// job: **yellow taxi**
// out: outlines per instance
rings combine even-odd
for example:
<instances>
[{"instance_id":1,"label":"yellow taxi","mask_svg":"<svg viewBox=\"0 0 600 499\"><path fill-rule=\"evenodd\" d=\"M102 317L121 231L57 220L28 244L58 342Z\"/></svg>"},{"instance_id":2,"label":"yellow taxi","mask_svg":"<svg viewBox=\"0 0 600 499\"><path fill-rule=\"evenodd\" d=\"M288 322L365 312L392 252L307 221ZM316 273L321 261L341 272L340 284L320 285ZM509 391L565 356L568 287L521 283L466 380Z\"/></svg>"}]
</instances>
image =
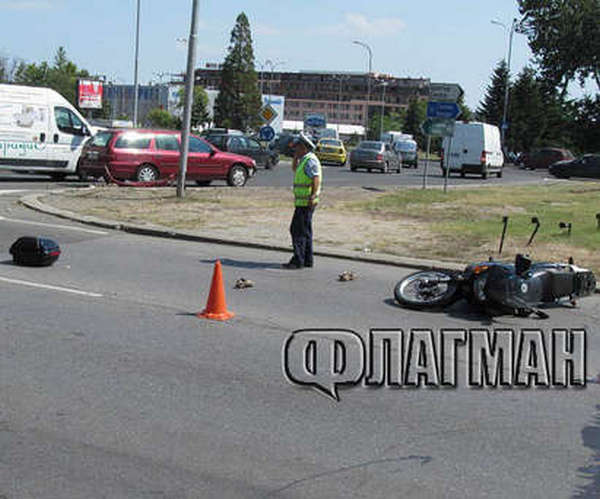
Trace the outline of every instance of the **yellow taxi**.
<instances>
[{"instance_id":1,"label":"yellow taxi","mask_svg":"<svg viewBox=\"0 0 600 499\"><path fill-rule=\"evenodd\" d=\"M323 138L318 141L315 152L317 156L322 164L333 163L341 166L345 165L347 157L347 152L342 141L337 139L329 138Z\"/></svg>"}]
</instances>

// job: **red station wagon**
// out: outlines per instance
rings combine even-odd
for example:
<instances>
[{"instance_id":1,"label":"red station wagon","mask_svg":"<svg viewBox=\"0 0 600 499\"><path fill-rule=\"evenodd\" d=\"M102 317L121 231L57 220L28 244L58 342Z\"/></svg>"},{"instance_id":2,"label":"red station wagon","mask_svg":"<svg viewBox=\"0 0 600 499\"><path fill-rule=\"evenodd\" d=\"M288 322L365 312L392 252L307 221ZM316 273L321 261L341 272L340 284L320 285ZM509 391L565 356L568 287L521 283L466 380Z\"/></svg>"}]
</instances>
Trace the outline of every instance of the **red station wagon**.
<instances>
[{"instance_id":1,"label":"red station wagon","mask_svg":"<svg viewBox=\"0 0 600 499\"><path fill-rule=\"evenodd\" d=\"M180 154L180 133L176 131L169 131L145 129L121 129L101 131L89 140L83 148L78 168L80 178L105 176L105 165L114 178L122 180L133 179L140 181L152 181L178 174ZM188 161L186 178L194 180L200 185L208 185L213 180L226 180L230 186L243 187L248 179L256 173L256 164L253 159L245 156L223 152L199 137L190 135Z\"/></svg>"}]
</instances>

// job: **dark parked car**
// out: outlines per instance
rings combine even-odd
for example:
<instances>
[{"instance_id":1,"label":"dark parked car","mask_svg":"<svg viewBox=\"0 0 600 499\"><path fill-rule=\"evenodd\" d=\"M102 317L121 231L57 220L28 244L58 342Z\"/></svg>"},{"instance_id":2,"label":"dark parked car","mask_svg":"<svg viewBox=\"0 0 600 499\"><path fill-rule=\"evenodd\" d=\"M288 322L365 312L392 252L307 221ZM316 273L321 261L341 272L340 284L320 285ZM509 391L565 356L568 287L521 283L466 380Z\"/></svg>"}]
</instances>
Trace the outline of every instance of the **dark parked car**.
<instances>
[{"instance_id":1,"label":"dark parked car","mask_svg":"<svg viewBox=\"0 0 600 499\"><path fill-rule=\"evenodd\" d=\"M378 169L385 173L391 170L401 171L402 163L401 157L393 150L390 144L379 141L363 141L350 153L350 167L351 171L355 171L360 168L363 168L370 172L373 169Z\"/></svg>"},{"instance_id":2,"label":"dark parked car","mask_svg":"<svg viewBox=\"0 0 600 499\"><path fill-rule=\"evenodd\" d=\"M600 154L588 154L579 158L562 161L550 165L549 169L549 173L559 178L581 177L600 178Z\"/></svg>"},{"instance_id":3,"label":"dark parked car","mask_svg":"<svg viewBox=\"0 0 600 499\"><path fill-rule=\"evenodd\" d=\"M271 141L269 145L269 149L278 153L285 156L293 157L293 150L290 146L291 142L295 139L297 135L292 133L284 133L286 132L276 135L273 141Z\"/></svg>"},{"instance_id":4,"label":"dark parked car","mask_svg":"<svg viewBox=\"0 0 600 499\"><path fill-rule=\"evenodd\" d=\"M535 150L529 153L524 154L521 159L521 163L524 168L534 170L537 168L547 168L552 164L559 161L574 159L574 155L567 149L547 147Z\"/></svg>"},{"instance_id":5,"label":"dark parked car","mask_svg":"<svg viewBox=\"0 0 600 499\"><path fill-rule=\"evenodd\" d=\"M262 146L259 141L254 138L236 133L209 133L203 136L209 142L222 151L239 154L253 158L258 166L262 166L268 169L274 167L279 161L279 157L278 153Z\"/></svg>"},{"instance_id":6,"label":"dark parked car","mask_svg":"<svg viewBox=\"0 0 600 499\"><path fill-rule=\"evenodd\" d=\"M83 148L78 169L79 174L82 179L88 176L101 177L105 175L106 166L114 178L122 180L133 179L140 181L152 181L178 174L180 155L180 133L172 130L130 129L100 131ZM194 180L200 185L208 185L213 180L226 180L230 186L241 187L246 183L247 179L256 173L256 163L252 158L220 151L202 138L191 135L189 139L189 151L186 178Z\"/></svg>"}]
</instances>

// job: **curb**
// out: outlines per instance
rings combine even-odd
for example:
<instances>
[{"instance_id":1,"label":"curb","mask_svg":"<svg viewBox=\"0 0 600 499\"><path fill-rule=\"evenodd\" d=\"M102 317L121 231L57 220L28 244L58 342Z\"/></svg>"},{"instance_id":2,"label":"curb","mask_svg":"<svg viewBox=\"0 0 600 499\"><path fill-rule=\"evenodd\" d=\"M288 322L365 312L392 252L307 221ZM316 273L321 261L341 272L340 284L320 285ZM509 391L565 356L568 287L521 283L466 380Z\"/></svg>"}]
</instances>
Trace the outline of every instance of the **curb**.
<instances>
[{"instance_id":1,"label":"curb","mask_svg":"<svg viewBox=\"0 0 600 499\"><path fill-rule=\"evenodd\" d=\"M70 211L62 210L41 202L38 198L52 194L58 194L70 191L70 189L60 189L45 192L26 195L18 199L21 204L32 210L88 225L140 235L214 244L219 244L282 252L289 252L291 247L250 241L242 241L230 239L201 236L187 231L178 231L161 226L133 224L81 215ZM314 254L318 256L368 263L423 270L437 269L442 270L463 270L468 263L451 262L386 255L374 255L368 256L348 251L340 250L315 249ZM86 189L92 190L96 188L92 186Z\"/></svg>"}]
</instances>

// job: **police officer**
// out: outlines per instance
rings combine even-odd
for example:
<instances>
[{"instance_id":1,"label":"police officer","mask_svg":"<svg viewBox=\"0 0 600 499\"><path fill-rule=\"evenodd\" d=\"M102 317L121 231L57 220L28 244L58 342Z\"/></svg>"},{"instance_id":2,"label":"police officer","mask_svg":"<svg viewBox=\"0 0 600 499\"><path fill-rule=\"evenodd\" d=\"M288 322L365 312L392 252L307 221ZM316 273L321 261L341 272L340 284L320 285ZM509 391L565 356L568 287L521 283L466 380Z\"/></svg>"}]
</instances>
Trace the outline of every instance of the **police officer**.
<instances>
[{"instance_id":1,"label":"police officer","mask_svg":"<svg viewBox=\"0 0 600 499\"><path fill-rule=\"evenodd\" d=\"M294 140L292 144L294 154L291 168L294 172L294 187L295 209L290 228L294 254L290 261L281 266L287 269L300 269L304 267L313 267L312 219L315 208L318 204L322 181L322 168L319 160L314 153L315 145L304 133L300 133Z\"/></svg>"}]
</instances>

